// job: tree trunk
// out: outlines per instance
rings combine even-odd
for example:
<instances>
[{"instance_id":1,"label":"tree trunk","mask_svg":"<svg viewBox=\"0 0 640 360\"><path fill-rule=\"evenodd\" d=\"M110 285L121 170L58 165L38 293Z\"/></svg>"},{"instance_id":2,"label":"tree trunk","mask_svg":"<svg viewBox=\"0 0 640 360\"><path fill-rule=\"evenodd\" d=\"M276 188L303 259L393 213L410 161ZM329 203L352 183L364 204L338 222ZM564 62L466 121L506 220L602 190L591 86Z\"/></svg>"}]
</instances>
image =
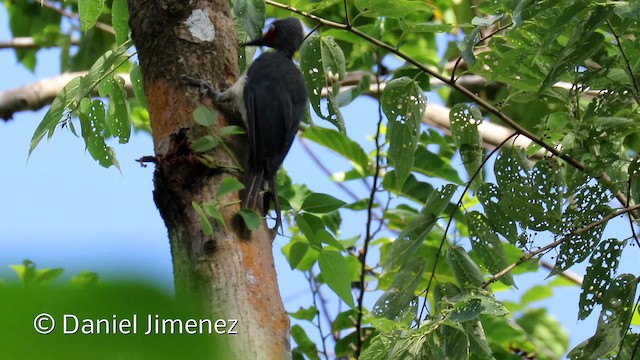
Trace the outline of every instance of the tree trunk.
<instances>
[{"instance_id":1,"label":"tree trunk","mask_svg":"<svg viewBox=\"0 0 640 360\"><path fill-rule=\"evenodd\" d=\"M290 359L289 332L289 321L279 295L271 249L272 239L270 232L263 224L259 230L250 233L238 219L239 195L235 193L224 196L224 203L235 203L220 207L226 227L213 220L213 236L203 234L200 218L192 206L192 201L202 204L215 201L218 187L224 177L241 175L233 169L233 159L220 147L214 149L212 155L216 163L215 167L206 166L199 161L188 146L207 131L193 121L193 109L209 99L201 100L197 88L191 87L179 78L183 74L207 80L218 89L224 90L232 84L237 75L237 45L234 24L230 16L227 0L206 0L192 1L166 0L162 1L130 0L130 26L137 49L147 97L157 161L154 177L154 198L167 227L171 245L177 298L195 303L214 319L238 319L237 334L223 337L236 359ZM246 160L247 137L235 137L226 143L239 157ZM233 122L219 113L214 128L219 128Z\"/></svg>"}]
</instances>

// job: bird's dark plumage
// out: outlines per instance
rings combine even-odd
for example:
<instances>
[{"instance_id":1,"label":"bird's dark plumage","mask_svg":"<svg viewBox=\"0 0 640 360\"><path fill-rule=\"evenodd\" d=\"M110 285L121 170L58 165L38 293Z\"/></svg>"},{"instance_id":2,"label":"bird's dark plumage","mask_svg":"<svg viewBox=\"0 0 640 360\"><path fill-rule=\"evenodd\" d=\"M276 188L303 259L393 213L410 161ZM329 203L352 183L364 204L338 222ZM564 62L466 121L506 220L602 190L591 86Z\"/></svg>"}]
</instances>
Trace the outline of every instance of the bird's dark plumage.
<instances>
[{"instance_id":1,"label":"bird's dark plumage","mask_svg":"<svg viewBox=\"0 0 640 360\"><path fill-rule=\"evenodd\" d=\"M288 18L274 22L263 38L250 42L244 45L263 45L271 47L276 51L266 52L256 59L247 71L243 94L243 98L246 109L247 130L250 141L251 149L244 204L245 207L257 209L260 192L266 183L275 206L277 227L280 223L280 210L275 187L275 176L291 146L307 104L307 92L302 75L292 60L293 55L301 45L304 35L300 21L294 18ZM266 203L264 211L268 210Z\"/></svg>"}]
</instances>

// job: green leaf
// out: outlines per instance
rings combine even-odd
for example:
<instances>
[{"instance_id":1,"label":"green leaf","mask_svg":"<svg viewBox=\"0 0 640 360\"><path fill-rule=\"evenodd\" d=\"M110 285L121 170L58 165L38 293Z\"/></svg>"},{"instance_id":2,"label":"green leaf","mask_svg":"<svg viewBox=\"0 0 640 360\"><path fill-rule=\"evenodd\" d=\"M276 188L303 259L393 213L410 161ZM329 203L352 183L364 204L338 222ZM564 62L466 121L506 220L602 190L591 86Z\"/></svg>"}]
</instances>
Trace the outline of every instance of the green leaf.
<instances>
[{"instance_id":1,"label":"green leaf","mask_svg":"<svg viewBox=\"0 0 640 360\"><path fill-rule=\"evenodd\" d=\"M123 44L127 39L129 35L129 19L128 4L127 0L113 0L112 7L112 24L115 30L116 44L119 45Z\"/></svg>"},{"instance_id":2,"label":"green leaf","mask_svg":"<svg viewBox=\"0 0 640 360\"><path fill-rule=\"evenodd\" d=\"M377 17L381 16L391 18L402 18L410 14L421 13L431 14L433 10L427 3L421 1L411 0L356 0L355 5L359 10L360 16ZM426 16L428 15L422 14L419 16Z\"/></svg>"},{"instance_id":3,"label":"green leaf","mask_svg":"<svg viewBox=\"0 0 640 360\"><path fill-rule=\"evenodd\" d=\"M191 145L192 150L196 152L206 152L215 148L220 144L220 141L215 137L211 135L208 135L201 137L194 141Z\"/></svg>"},{"instance_id":4,"label":"green leaf","mask_svg":"<svg viewBox=\"0 0 640 360\"><path fill-rule=\"evenodd\" d=\"M442 339L444 344L444 352L447 360L469 360L469 340L462 326L448 326L449 322L445 322L441 328Z\"/></svg>"},{"instance_id":5,"label":"green leaf","mask_svg":"<svg viewBox=\"0 0 640 360\"><path fill-rule=\"evenodd\" d=\"M489 226L487 218L481 213L477 211L472 211L465 214L465 218L470 231L470 238L472 247L487 268L492 274L496 274L506 268L509 264L507 260L505 251L497 235ZM508 273L499 278L501 282L509 286L514 285L514 281L512 275Z\"/></svg>"},{"instance_id":6,"label":"green leaf","mask_svg":"<svg viewBox=\"0 0 640 360\"><path fill-rule=\"evenodd\" d=\"M109 76L102 81L98 87L100 96L105 97L109 97L109 106L106 121L107 128L111 136L118 137L119 143L124 144L128 142L131 134L131 124L129 120L129 112L126 92L124 88L124 80L120 77Z\"/></svg>"},{"instance_id":7,"label":"green leaf","mask_svg":"<svg viewBox=\"0 0 640 360\"><path fill-rule=\"evenodd\" d=\"M297 242L293 242L289 251L289 255L288 259L292 270L296 268L300 263L307 253L309 249L309 244L305 242L299 241L295 241Z\"/></svg>"},{"instance_id":8,"label":"green leaf","mask_svg":"<svg viewBox=\"0 0 640 360\"><path fill-rule=\"evenodd\" d=\"M345 90L341 91L335 98L336 104L337 106L341 107L345 106L349 104L356 98L362 94L369 91L371 78L369 74L365 73L361 78L357 85L349 87Z\"/></svg>"},{"instance_id":9,"label":"green leaf","mask_svg":"<svg viewBox=\"0 0 640 360\"><path fill-rule=\"evenodd\" d=\"M307 335L304 330L301 326L296 324L291 327L291 336L297 345L298 346L291 351L294 353L299 352L307 356L311 360L319 360L318 351L315 342L310 339Z\"/></svg>"},{"instance_id":10,"label":"green leaf","mask_svg":"<svg viewBox=\"0 0 640 360\"><path fill-rule=\"evenodd\" d=\"M478 115L469 105L463 104L457 104L451 109L449 117L451 124L451 130L452 136L456 145L459 149L464 166L470 178L481 168L483 157L483 151L481 139L478 130L478 126L482 121L482 117ZM481 170L476 176L471 184L473 189L477 190L480 185L483 181L483 175Z\"/></svg>"},{"instance_id":11,"label":"green leaf","mask_svg":"<svg viewBox=\"0 0 640 360\"><path fill-rule=\"evenodd\" d=\"M226 225L224 221L224 218L217 204L209 203L204 203L202 206L204 212L207 216L212 218L216 220L226 228Z\"/></svg>"},{"instance_id":12,"label":"green leaf","mask_svg":"<svg viewBox=\"0 0 640 360\"><path fill-rule=\"evenodd\" d=\"M338 251L323 249L318 256L318 261L322 276L326 284L349 306L353 308L355 305L351 291L351 283L350 278L344 275L350 273L346 259Z\"/></svg>"},{"instance_id":13,"label":"green leaf","mask_svg":"<svg viewBox=\"0 0 640 360\"><path fill-rule=\"evenodd\" d=\"M553 291L550 286L546 285L535 285L528 290L523 294L521 298L521 302L523 305L527 305L533 302L540 301L549 298L553 296Z\"/></svg>"},{"instance_id":14,"label":"green leaf","mask_svg":"<svg viewBox=\"0 0 640 360\"><path fill-rule=\"evenodd\" d=\"M201 224L201 228L203 232L205 235L210 236L213 234L213 228L200 204L194 201L192 201L192 206L196 211L200 218Z\"/></svg>"},{"instance_id":15,"label":"green leaf","mask_svg":"<svg viewBox=\"0 0 640 360\"><path fill-rule=\"evenodd\" d=\"M228 125L230 126L225 126L220 129L220 137L224 137L232 135L239 135L246 134L246 133L245 129L240 126L234 125Z\"/></svg>"},{"instance_id":16,"label":"green leaf","mask_svg":"<svg viewBox=\"0 0 640 360\"><path fill-rule=\"evenodd\" d=\"M568 349L569 343L569 335L559 322L547 313L546 309L530 309L515 321L526 333L526 336L535 344L544 344L545 351L551 359L561 359Z\"/></svg>"},{"instance_id":17,"label":"green leaf","mask_svg":"<svg viewBox=\"0 0 640 360\"><path fill-rule=\"evenodd\" d=\"M332 196L327 194L317 193L310 193L304 200L300 209L312 213L326 213L337 210L346 204L344 201L337 199Z\"/></svg>"},{"instance_id":18,"label":"green leaf","mask_svg":"<svg viewBox=\"0 0 640 360\"><path fill-rule=\"evenodd\" d=\"M196 108L193 113L194 120L200 125L207 127L209 127L216 123L217 119L217 113L211 110L207 107L201 105Z\"/></svg>"},{"instance_id":19,"label":"green leaf","mask_svg":"<svg viewBox=\"0 0 640 360\"><path fill-rule=\"evenodd\" d=\"M81 24L81 30L86 31L94 27L100 15L102 14L104 6L104 0L78 0L78 12L80 16Z\"/></svg>"},{"instance_id":20,"label":"green leaf","mask_svg":"<svg viewBox=\"0 0 640 360\"><path fill-rule=\"evenodd\" d=\"M369 174L369 159L366 153L358 143L352 140L343 133L332 129L323 128L318 126L310 126L303 131L301 136L336 152L349 160L359 174L365 175Z\"/></svg>"},{"instance_id":21,"label":"green leaf","mask_svg":"<svg viewBox=\"0 0 640 360\"><path fill-rule=\"evenodd\" d=\"M105 139L103 133L105 126L105 108L103 103L99 100L95 100L91 102L87 99L84 103L90 103L88 112L81 111L79 115L82 131L82 136L85 142L86 148L92 157L102 166L107 168L113 165L119 166L115 157L114 152L112 148L106 145Z\"/></svg>"},{"instance_id":22,"label":"green leaf","mask_svg":"<svg viewBox=\"0 0 640 360\"><path fill-rule=\"evenodd\" d=\"M216 193L216 197L221 197L229 193L235 192L243 189L246 187L240 181L233 177L225 177L221 182L219 187Z\"/></svg>"},{"instance_id":23,"label":"green leaf","mask_svg":"<svg viewBox=\"0 0 640 360\"><path fill-rule=\"evenodd\" d=\"M239 213L248 229L252 231L258 230L260 228L261 220L262 220L260 216L256 211L248 209L240 209Z\"/></svg>"},{"instance_id":24,"label":"green leaf","mask_svg":"<svg viewBox=\"0 0 640 360\"><path fill-rule=\"evenodd\" d=\"M23 261L23 265L10 265L9 267L14 270L23 284L32 284L36 277L37 272L36 271L36 264L32 261L27 259Z\"/></svg>"},{"instance_id":25,"label":"green leaf","mask_svg":"<svg viewBox=\"0 0 640 360\"><path fill-rule=\"evenodd\" d=\"M140 103L141 107L147 108L147 101L144 89L144 84L139 64L134 64L130 72L130 77L134 94L136 98Z\"/></svg>"},{"instance_id":26,"label":"green leaf","mask_svg":"<svg viewBox=\"0 0 640 360\"><path fill-rule=\"evenodd\" d=\"M315 265L319 255L319 251L310 246L309 245L308 249L306 253L302 254L302 249L296 249L296 253L292 253L292 249L295 244L299 242L307 243L303 239L294 235L294 239L282 247L282 252L287 258L291 266L292 262L296 263L296 268L301 271L309 271ZM298 253L303 258L299 260L294 258L293 262L291 256L298 256Z\"/></svg>"},{"instance_id":27,"label":"green leaf","mask_svg":"<svg viewBox=\"0 0 640 360\"><path fill-rule=\"evenodd\" d=\"M294 312L289 312L289 315L294 318L300 320L304 320L311 321L316 317L319 312L317 308L313 306L312 306L308 308L301 308L298 310Z\"/></svg>"},{"instance_id":28,"label":"green leaf","mask_svg":"<svg viewBox=\"0 0 640 360\"><path fill-rule=\"evenodd\" d=\"M397 238L392 244L383 266L384 271L392 271L397 268L401 267L406 260L417 253L425 238L440 218L440 215L448 204L456 189L455 185L445 185L442 189L432 192L420 212L402 231Z\"/></svg>"},{"instance_id":29,"label":"green leaf","mask_svg":"<svg viewBox=\"0 0 640 360\"><path fill-rule=\"evenodd\" d=\"M34 280L34 284L45 285L49 284L57 279L61 276L65 269L59 268L54 268L52 269L38 269L36 272L36 276Z\"/></svg>"},{"instance_id":30,"label":"green leaf","mask_svg":"<svg viewBox=\"0 0 640 360\"><path fill-rule=\"evenodd\" d=\"M396 189L400 190L414 167L414 156L418 146L419 127L426 107L426 100L420 87L413 79L406 77L390 80L386 86L381 98L382 108L388 120L387 138L389 143L388 157L395 169L396 179Z\"/></svg>"},{"instance_id":31,"label":"green leaf","mask_svg":"<svg viewBox=\"0 0 640 360\"><path fill-rule=\"evenodd\" d=\"M97 273L84 270L79 274L75 276L71 279L69 284L74 287L80 287L93 286L98 284L99 278Z\"/></svg>"},{"instance_id":32,"label":"green leaf","mask_svg":"<svg viewBox=\"0 0 640 360\"><path fill-rule=\"evenodd\" d=\"M463 248L459 247L450 247L447 251L447 261L451 267L460 286L464 288L469 286L476 287L480 287L483 283L483 275L477 264L476 265Z\"/></svg>"},{"instance_id":33,"label":"green leaf","mask_svg":"<svg viewBox=\"0 0 640 360\"><path fill-rule=\"evenodd\" d=\"M246 33L250 39L254 40L260 37L265 20L265 3L260 0L231 0L231 9L233 17Z\"/></svg>"},{"instance_id":34,"label":"green leaf","mask_svg":"<svg viewBox=\"0 0 640 360\"><path fill-rule=\"evenodd\" d=\"M457 171L451 164L449 160L428 150L428 148L419 145L415 153L415 158L413 170L421 174L431 177L441 178L447 181L460 185L464 184L460 178Z\"/></svg>"},{"instance_id":35,"label":"green leaf","mask_svg":"<svg viewBox=\"0 0 640 360\"><path fill-rule=\"evenodd\" d=\"M339 84L335 83L333 91L329 93L327 100L327 115L322 111L321 106L322 91L324 87L329 85L329 80L331 76L337 76L338 81L342 80L345 75L345 58L342 50L335 41L333 37L314 34L307 38L301 46L300 55L300 67L306 83L310 102L316 114L320 117L330 122L340 130L340 132L345 132L344 121L335 100L335 94L339 89Z\"/></svg>"}]
</instances>

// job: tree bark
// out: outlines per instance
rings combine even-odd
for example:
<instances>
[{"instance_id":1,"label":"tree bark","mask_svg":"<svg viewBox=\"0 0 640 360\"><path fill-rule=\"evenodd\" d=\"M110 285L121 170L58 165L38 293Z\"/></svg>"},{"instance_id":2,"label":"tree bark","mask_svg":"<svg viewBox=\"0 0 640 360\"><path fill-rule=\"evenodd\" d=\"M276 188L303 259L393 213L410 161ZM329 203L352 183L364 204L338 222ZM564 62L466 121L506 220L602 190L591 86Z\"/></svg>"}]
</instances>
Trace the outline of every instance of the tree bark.
<instances>
[{"instance_id":1,"label":"tree bark","mask_svg":"<svg viewBox=\"0 0 640 360\"><path fill-rule=\"evenodd\" d=\"M237 335L227 335L224 340L236 359L290 359L289 322L279 294L271 249L272 237L264 222L259 230L250 233L238 219L239 193L228 194L222 200L227 206L219 205L226 227L212 220L213 236L205 235L198 215L192 206L192 201L202 204L215 202L218 186L224 177L242 175L233 170L232 157L219 147L213 150L212 155L216 162L216 167L205 166L198 160L188 145L208 131L195 123L192 116L193 110L202 103L197 88L191 87L179 78L183 74L208 80L217 89L226 89L236 79L238 51L234 24L230 16L227 0L201 0L189 2L174 0L129 0L131 35L137 48L147 96L157 162L154 177L154 199L168 229L172 254L177 298L195 303L213 319L238 319ZM246 159L247 137L236 137L225 143L242 159ZM219 114L214 129L236 122ZM210 358L220 358L220 353L212 353Z\"/></svg>"}]
</instances>

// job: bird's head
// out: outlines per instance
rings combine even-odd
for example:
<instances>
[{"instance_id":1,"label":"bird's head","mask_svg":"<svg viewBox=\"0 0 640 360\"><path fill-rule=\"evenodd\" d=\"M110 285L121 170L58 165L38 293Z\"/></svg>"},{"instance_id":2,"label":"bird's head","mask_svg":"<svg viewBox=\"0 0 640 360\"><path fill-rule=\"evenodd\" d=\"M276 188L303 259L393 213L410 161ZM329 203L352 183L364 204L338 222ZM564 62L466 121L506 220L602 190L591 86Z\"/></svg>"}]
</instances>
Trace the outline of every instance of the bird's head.
<instances>
[{"instance_id":1,"label":"bird's head","mask_svg":"<svg viewBox=\"0 0 640 360\"><path fill-rule=\"evenodd\" d=\"M267 46L277 50L282 51L291 57L298 49L301 45L304 39L304 32L301 22L295 18L285 18L273 22L266 33L262 37L243 44L245 46Z\"/></svg>"}]
</instances>

